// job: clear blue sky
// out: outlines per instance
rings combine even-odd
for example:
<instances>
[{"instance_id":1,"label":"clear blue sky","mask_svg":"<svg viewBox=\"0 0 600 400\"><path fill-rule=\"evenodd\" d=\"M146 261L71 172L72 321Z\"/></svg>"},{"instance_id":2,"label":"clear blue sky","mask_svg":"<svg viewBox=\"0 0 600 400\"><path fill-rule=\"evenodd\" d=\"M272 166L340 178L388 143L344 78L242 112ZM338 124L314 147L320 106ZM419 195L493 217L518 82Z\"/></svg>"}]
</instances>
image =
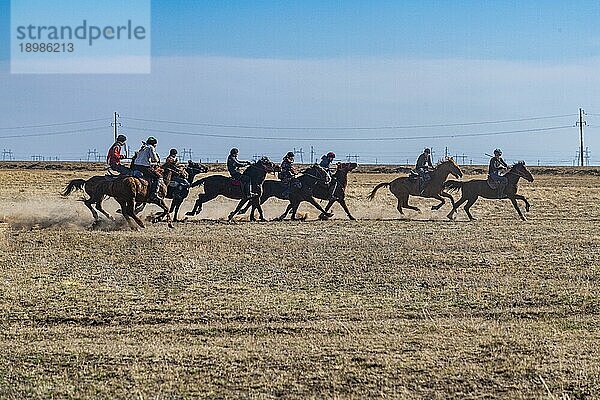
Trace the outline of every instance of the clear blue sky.
<instances>
[{"instance_id":1,"label":"clear blue sky","mask_svg":"<svg viewBox=\"0 0 600 400\"><path fill-rule=\"evenodd\" d=\"M109 116L113 110L136 117L198 122L289 126L408 125L428 123L464 122L576 113L579 106L600 114L597 73L600 69L600 3L596 1L547 1L543 2L485 1L152 1L152 39L153 73L149 76L54 76L18 76L9 74L9 0L0 0L0 81L3 88L0 126L10 126L80 120ZM576 145L571 132L544 135L543 148L535 135L526 135L516 143L515 136L477 139L398 142L396 152L387 144L334 143L314 142L320 152L335 147L341 153L363 153L365 160L379 154L389 162L409 158L425 144L471 154L475 158L499 144L520 158L568 161L572 158ZM292 147L307 146L307 142L278 142L268 143L185 137L156 133L166 146L193 147L198 155L224 155L231 144L246 146L245 155L262 152L277 155ZM87 136L26 141L22 139L1 139L8 132L0 131L0 144L24 155L25 144L30 152L53 154L77 153L84 153L89 148L106 146L106 139ZM486 132L572 124L572 116L558 121L453 129L451 133ZM447 130L422 129L398 132L377 132L372 135L422 135L447 134ZM268 135L264 132L203 128L202 133ZM600 160L600 141L596 141L590 116L589 142L596 160ZM145 124L142 128L182 131L195 130L187 126ZM146 133L127 132L137 142Z\"/></svg>"}]
</instances>

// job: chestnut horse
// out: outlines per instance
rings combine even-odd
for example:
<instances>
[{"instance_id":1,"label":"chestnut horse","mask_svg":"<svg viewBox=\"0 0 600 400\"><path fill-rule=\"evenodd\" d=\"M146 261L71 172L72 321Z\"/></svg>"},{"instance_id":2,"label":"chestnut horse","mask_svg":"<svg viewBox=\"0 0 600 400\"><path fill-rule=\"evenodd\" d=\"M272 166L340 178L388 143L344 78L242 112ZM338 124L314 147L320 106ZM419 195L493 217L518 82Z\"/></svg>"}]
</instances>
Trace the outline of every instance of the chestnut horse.
<instances>
[{"instance_id":1,"label":"chestnut horse","mask_svg":"<svg viewBox=\"0 0 600 400\"><path fill-rule=\"evenodd\" d=\"M395 195L398 200L397 207L398 211L403 215L403 207L417 211L421 211L416 207L408 204L409 195L436 199L440 201L440 204L431 207L432 210L439 210L445 203L444 197L449 198L452 205L454 206L454 200L452 196L444 191L444 183L450 174L457 178L463 177L461 169L451 158L439 163L430 173L431 179L421 194L419 190L419 183L417 179L412 179L409 177L400 177L388 183L382 183L376 186L368 196L369 200L373 200L378 189L385 186L389 186L390 191Z\"/></svg>"},{"instance_id":2,"label":"chestnut horse","mask_svg":"<svg viewBox=\"0 0 600 400\"><path fill-rule=\"evenodd\" d=\"M470 208L475 202L479 196L489 199L510 199L519 216L522 220L526 220L517 203L516 200L522 200L525 204L527 213L530 208L530 204L524 196L517 194L518 186L518 182L521 177L532 183L534 178L526 167L524 161L519 161L510 168L505 175L508 180L504 193L500 198L498 195L498 190L491 188L486 180L477 179L463 182L450 180L445 183L445 188L453 191L462 190L462 196L454 205L447 217L452 220L455 215L457 208L465 202L467 202L464 208L467 215L471 221L475 219L470 212Z\"/></svg>"}]
</instances>

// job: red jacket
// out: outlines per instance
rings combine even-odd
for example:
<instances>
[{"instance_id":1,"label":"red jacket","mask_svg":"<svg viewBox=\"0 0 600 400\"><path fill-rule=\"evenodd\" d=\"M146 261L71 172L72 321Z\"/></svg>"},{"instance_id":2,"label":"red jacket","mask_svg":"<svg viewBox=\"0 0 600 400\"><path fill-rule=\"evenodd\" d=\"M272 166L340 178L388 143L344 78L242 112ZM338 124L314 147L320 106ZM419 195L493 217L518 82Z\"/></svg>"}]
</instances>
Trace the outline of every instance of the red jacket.
<instances>
[{"instance_id":1,"label":"red jacket","mask_svg":"<svg viewBox=\"0 0 600 400\"><path fill-rule=\"evenodd\" d=\"M107 163L110 165L120 165L121 163L121 159L125 158L125 155L120 154L121 149L121 145L118 143L114 143L111 147L108 152L107 159Z\"/></svg>"}]
</instances>

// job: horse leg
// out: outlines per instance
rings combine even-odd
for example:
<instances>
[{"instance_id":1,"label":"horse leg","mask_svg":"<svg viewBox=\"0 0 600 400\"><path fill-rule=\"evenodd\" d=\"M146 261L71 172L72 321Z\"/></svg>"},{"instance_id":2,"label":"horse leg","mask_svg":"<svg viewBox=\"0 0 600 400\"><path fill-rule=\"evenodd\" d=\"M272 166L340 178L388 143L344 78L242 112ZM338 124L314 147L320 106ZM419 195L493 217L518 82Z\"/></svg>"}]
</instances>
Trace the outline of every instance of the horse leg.
<instances>
[{"instance_id":1,"label":"horse leg","mask_svg":"<svg viewBox=\"0 0 600 400\"><path fill-rule=\"evenodd\" d=\"M349 219L354 221L356 220L351 214L346 204L345 199L341 199L340 198L339 203L347 214L349 218ZM327 208L326 209L327 211Z\"/></svg>"},{"instance_id":2,"label":"horse leg","mask_svg":"<svg viewBox=\"0 0 600 400\"><path fill-rule=\"evenodd\" d=\"M440 195L443 197L449 198L452 205L454 208L455 203L453 198L449 193L442 191Z\"/></svg>"},{"instance_id":3,"label":"horse leg","mask_svg":"<svg viewBox=\"0 0 600 400\"><path fill-rule=\"evenodd\" d=\"M198 213L202 211L202 207L203 203L207 202L217 197L219 195L215 193L211 194L205 194L207 193L203 194L199 194L198 198L195 203L194 207L192 211L186 213L186 215L191 216L197 215Z\"/></svg>"},{"instance_id":4,"label":"horse leg","mask_svg":"<svg viewBox=\"0 0 600 400\"><path fill-rule=\"evenodd\" d=\"M140 221L138 222L139 218L135 214L133 201L122 200L118 200L121 207L122 214L131 230L137 230L137 226L134 224L132 224L131 218L133 218L136 223L143 228L144 224Z\"/></svg>"},{"instance_id":5,"label":"horse leg","mask_svg":"<svg viewBox=\"0 0 600 400\"><path fill-rule=\"evenodd\" d=\"M97 201L95 206L98 211L99 211L109 219L109 220L114 221L114 218L109 214L102 208L102 200L103 200L102 198Z\"/></svg>"},{"instance_id":6,"label":"horse leg","mask_svg":"<svg viewBox=\"0 0 600 400\"><path fill-rule=\"evenodd\" d=\"M515 198L516 197L511 197L510 200L517 212L522 221L526 221L526 219L520 209Z\"/></svg>"},{"instance_id":7,"label":"horse leg","mask_svg":"<svg viewBox=\"0 0 600 400\"><path fill-rule=\"evenodd\" d=\"M403 200L403 205L404 207L415 211L420 212L420 210L418 207L412 206L408 204L409 196L408 192L404 197Z\"/></svg>"},{"instance_id":8,"label":"horse leg","mask_svg":"<svg viewBox=\"0 0 600 400\"><path fill-rule=\"evenodd\" d=\"M96 202L96 200L92 198L85 200L84 203L90 210L96 223L99 221L99 217L97 212L96 211L93 207L92 204Z\"/></svg>"},{"instance_id":9,"label":"horse leg","mask_svg":"<svg viewBox=\"0 0 600 400\"><path fill-rule=\"evenodd\" d=\"M453 204L453 207L449 214L447 216L448 219L452 220L454 215L457 211L458 207L459 207L467 200L463 195L459 200L459 201Z\"/></svg>"},{"instance_id":10,"label":"horse leg","mask_svg":"<svg viewBox=\"0 0 600 400\"><path fill-rule=\"evenodd\" d=\"M326 214L332 206L336 201L337 200L329 200L327 206L326 204L325 210ZM322 213L319 217L319 219L324 220L328 219L327 218L326 215Z\"/></svg>"},{"instance_id":11,"label":"horse leg","mask_svg":"<svg viewBox=\"0 0 600 400\"><path fill-rule=\"evenodd\" d=\"M445 200L439 195L434 195L432 197L440 201L441 201L440 204L432 206L431 209L432 210L438 210L445 204Z\"/></svg>"},{"instance_id":12,"label":"horse leg","mask_svg":"<svg viewBox=\"0 0 600 400\"><path fill-rule=\"evenodd\" d=\"M400 213L400 214L404 215L402 207L403 203L401 199L399 198L398 197L397 208Z\"/></svg>"},{"instance_id":13,"label":"horse leg","mask_svg":"<svg viewBox=\"0 0 600 400\"><path fill-rule=\"evenodd\" d=\"M174 198L171 203L169 210L169 212L174 212L173 221L174 222L179 222L177 216L179 209L183 201L183 199L178 199Z\"/></svg>"},{"instance_id":14,"label":"horse leg","mask_svg":"<svg viewBox=\"0 0 600 400\"><path fill-rule=\"evenodd\" d=\"M228 217L228 222L230 222L234 219L233 218L241 209L249 200L247 199L242 199L238 204L235 210L230 213ZM250 220L252 221L254 220L254 216L252 214Z\"/></svg>"},{"instance_id":15,"label":"horse leg","mask_svg":"<svg viewBox=\"0 0 600 400\"><path fill-rule=\"evenodd\" d=\"M322 215L327 218L331 218L334 214L325 211L320 204L315 201L314 198L311 197L306 200L307 201L320 211L321 211Z\"/></svg>"},{"instance_id":16,"label":"horse leg","mask_svg":"<svg viewBox=\"0 0 600 400\"><path fill-rule=\"evenodd\" d=\"M167 222L169 228L173 228L172 221L169 210L164 201L164 200L160 199L160 202L154 203L155 204L159 206L163 211L162 213L157 213L157 215L153 218L152 222L155 223L159 221L164 217L166 216Z\"/></svg>"},{"instance_id":17,"label":"horse leg","mask_svg":"<svg viewBox=\"0 0 600 400\"><path fill-rule=\"evenodd\" d=\"M474 204L477 199L477 197L473 198L469 198L466 205L465 205L464 209L470 221L476 220L475 219L470 212L470 207Z\"/></svg>"},{"instance_id":18,"label":"horse leg","mask_svg":"<svg viewBox=\"0 0 600 400\"><path fill-rule=\"evenodd\" d=\"M515 194L514 197L516 199L521 200L525 203L526 211L529 212L530 208L530 204L527 199L523 195Z\"/></svg>"},{"instance_id":19,"label":"horse leg","mask_svg":"<svg viewBox=\"0 0 600 400\"><path fill-rule=\"evenodd\" d=\"M284 213L279 217L275 220L282 221L283 221L289 212L292 210L293 206L291 202L290 202L287 207Z\"/></svg>"}]
</instances>

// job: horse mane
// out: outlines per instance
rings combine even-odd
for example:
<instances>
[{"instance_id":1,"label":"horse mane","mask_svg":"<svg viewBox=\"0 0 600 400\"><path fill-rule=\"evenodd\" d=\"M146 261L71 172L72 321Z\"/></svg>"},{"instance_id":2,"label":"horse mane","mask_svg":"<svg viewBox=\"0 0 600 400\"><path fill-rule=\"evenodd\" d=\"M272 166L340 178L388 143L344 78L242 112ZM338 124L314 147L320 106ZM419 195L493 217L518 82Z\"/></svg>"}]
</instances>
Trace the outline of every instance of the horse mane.
<instances>
[{"instance_id":1,"label":"horse mane","mask_svg":"<svg viewBox=\"0 0 600 400\"><path fill-rule=\"evenodd\" d=\"M511 166L511 168L517 166L525 166L525 162L524 160L520 160L516 162Z\"/></svg>"},{"instance_id":2,"label":"horse mane","mask_svg":"<svg viewBox=\"0 0 600 400\"><path fill-rule=\"evenodd\" d=\"M447 163L445 162L452 161L454 163L453 157L446 157L448 158L443 158L438 161L434 167L435 168L436 168L442 164Z\"/></svg>"}]
</instances>

